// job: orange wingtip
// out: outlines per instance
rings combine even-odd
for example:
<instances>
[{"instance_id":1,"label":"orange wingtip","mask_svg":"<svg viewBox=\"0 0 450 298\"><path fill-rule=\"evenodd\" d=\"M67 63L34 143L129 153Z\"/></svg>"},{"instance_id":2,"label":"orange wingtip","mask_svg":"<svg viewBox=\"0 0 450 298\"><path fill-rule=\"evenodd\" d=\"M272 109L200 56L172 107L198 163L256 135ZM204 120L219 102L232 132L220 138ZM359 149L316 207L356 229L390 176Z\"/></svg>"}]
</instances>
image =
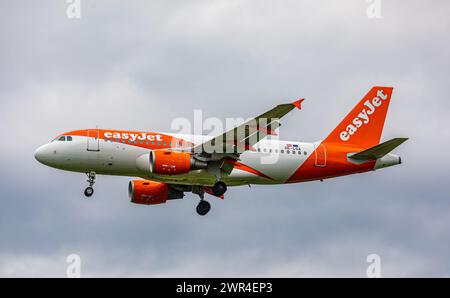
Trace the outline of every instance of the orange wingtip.
<instances>
[{"instance_id":1,"label":"orange wingtip","mask_svg":"<svg viewBox=\"0 0 450 298\"><path fill-rule=\"evenodd\" d=\"M303 98L301 99L300 99L296 101L292 102L292 104L300 110L302 109L302 105L301 107L302 102L306 99Z\"/></svg>"}]
</instances>

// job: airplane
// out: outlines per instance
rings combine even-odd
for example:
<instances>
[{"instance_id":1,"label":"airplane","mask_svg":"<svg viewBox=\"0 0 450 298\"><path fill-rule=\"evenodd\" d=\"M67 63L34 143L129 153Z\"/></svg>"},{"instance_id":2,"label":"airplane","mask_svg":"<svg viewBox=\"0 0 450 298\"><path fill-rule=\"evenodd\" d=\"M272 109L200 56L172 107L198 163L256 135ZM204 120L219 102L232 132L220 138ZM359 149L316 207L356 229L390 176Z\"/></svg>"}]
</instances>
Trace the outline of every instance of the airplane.
<instances>
[{"instance_id":1,"label":"airplane","mask_svg":"<svg viewBox=\"0 0 450 298\"><path fill-rule=\"evenodd\" d=\"M294 183L327 179L352 174L366 172L401 164L401 157L390 153L408 138L396 138L380 143L381 136L393 89L392 87L374 86L326 138L310 143L294 141L281 141L276 138L281 124L279 120L295 108L301 109L303 99L280 105L217 136L209 136L106 129L86 129L67 132L57 136L53 141L38 148L34 153L35 159L45 165L62 170L86 173L88 185L83 194L89 198L95 193L93 187L97 175L114 175L136 177L140 179L129 181L128 192L132 203L147 205L162 204L169 200L182 199L187 191L199 196L200 200L196 209L198 214L204 216L210 211L211 205L205 198L205 193L223 199L228 187L243 185L261 184L268 185Z\"/></svg>"}]
</instances>

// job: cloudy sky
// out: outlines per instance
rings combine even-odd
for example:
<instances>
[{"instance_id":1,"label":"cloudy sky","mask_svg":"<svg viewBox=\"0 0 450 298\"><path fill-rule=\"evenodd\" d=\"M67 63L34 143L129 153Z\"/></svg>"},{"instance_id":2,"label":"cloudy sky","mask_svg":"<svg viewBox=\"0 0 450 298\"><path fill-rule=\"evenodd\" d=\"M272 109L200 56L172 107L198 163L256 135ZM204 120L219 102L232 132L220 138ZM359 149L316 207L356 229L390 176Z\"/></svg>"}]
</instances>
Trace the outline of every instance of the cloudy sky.
<instances>
[{"instance_id":1,"label":"cloudy sky","mask_svg":"<svg viewBox=\"0 0 450 298\"><path fill-rule=\"evenodd\" d=\"M0 235L0 276L65 277L68 254L76 253L82 257L82 276L215 277L243 277L366 276L366 256L375 253L381 256L382 276L450 276L450 160L448 156L450 115L450 1L399 1L381 0L381 18L368 18L366 0L276 1L212 0L206 1L133 1L81 0L81 19L68 19L66 1L0 1L0 123L2 128ZM296 185L239 187L230 189L224 201L210 198L213 210L205 218L195 214L197 198L190 194L183 200L156 206L140 206L129 203L126 177L98 177L93 200L84 199L82 192L86 185L84 175L47 168L34 160L33 151L61 132L90 127L170 131L172 119L179 117L193 118L193 109L202 109L204 117L248 117L295 98L305 97L304 109L285 117L281 133L283 139L312 141L325 137L373 84L395 86L383 138L410 136L409 141L396 150L405 164L376 172Z\"/></svg>"}]
</instances>

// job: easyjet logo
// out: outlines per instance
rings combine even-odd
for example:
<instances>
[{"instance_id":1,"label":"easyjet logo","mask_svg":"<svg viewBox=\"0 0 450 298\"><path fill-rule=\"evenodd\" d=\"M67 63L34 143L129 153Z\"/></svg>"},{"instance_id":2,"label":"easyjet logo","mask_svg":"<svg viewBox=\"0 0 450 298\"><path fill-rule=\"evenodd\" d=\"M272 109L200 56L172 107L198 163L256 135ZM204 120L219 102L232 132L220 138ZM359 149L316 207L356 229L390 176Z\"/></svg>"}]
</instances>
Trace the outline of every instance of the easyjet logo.
<instances>
[{"instance_id":1,"label":"easyjet logo","mask_svg":"<svg viewBox=\"0 0 450 298\"><path fill-rule=\"evenodd\" d=\"M381 106L384 101L388 98L388 95L383 93L383 90L377 90L377 96L370 100L369 99L364 102L363 108L361 112L356 116L350 124L346 126L345 130L340 133L340 137L342 141L347 141L356 133L358 129L364 125L368 124L370 121L370 116L374 114L377 108Z\"/></svg>"},{"instance_id":2,"label":"easyjet logo","mask_svg":"<svg viewBox=\"0 0 450 298\"><path fill-rule=\"evenodd\" d=\"M162 136L158 134L149 134L144 132L140 133L131 133L121 132L123 133L115 132L105 132L104 135L105 138L121 139L125 140L129 140L133 142L137 140L142 141L146 140L151 141L162 141Z\"/></svg>"}]
</instances>

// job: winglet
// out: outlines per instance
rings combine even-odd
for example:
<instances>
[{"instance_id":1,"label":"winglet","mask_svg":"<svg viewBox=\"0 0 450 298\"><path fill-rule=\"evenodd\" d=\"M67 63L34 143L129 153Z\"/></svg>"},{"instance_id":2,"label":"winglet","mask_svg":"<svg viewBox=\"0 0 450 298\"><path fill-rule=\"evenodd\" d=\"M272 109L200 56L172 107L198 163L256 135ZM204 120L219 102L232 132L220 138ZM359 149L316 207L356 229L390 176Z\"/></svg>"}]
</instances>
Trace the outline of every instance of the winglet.
<instances>
[{"instance_id":1,"label":"winglet","mask_svg":"<svg viewBox=\"0 0 450 298\"><path fill-rule=\"evenodd\" d=\"M292 104L300 110L302 109L302 105L301 107L302 102L306 99L303 98L301 99L300 99L296 101L292 102Z\"/></svg>"}]
</instances>

